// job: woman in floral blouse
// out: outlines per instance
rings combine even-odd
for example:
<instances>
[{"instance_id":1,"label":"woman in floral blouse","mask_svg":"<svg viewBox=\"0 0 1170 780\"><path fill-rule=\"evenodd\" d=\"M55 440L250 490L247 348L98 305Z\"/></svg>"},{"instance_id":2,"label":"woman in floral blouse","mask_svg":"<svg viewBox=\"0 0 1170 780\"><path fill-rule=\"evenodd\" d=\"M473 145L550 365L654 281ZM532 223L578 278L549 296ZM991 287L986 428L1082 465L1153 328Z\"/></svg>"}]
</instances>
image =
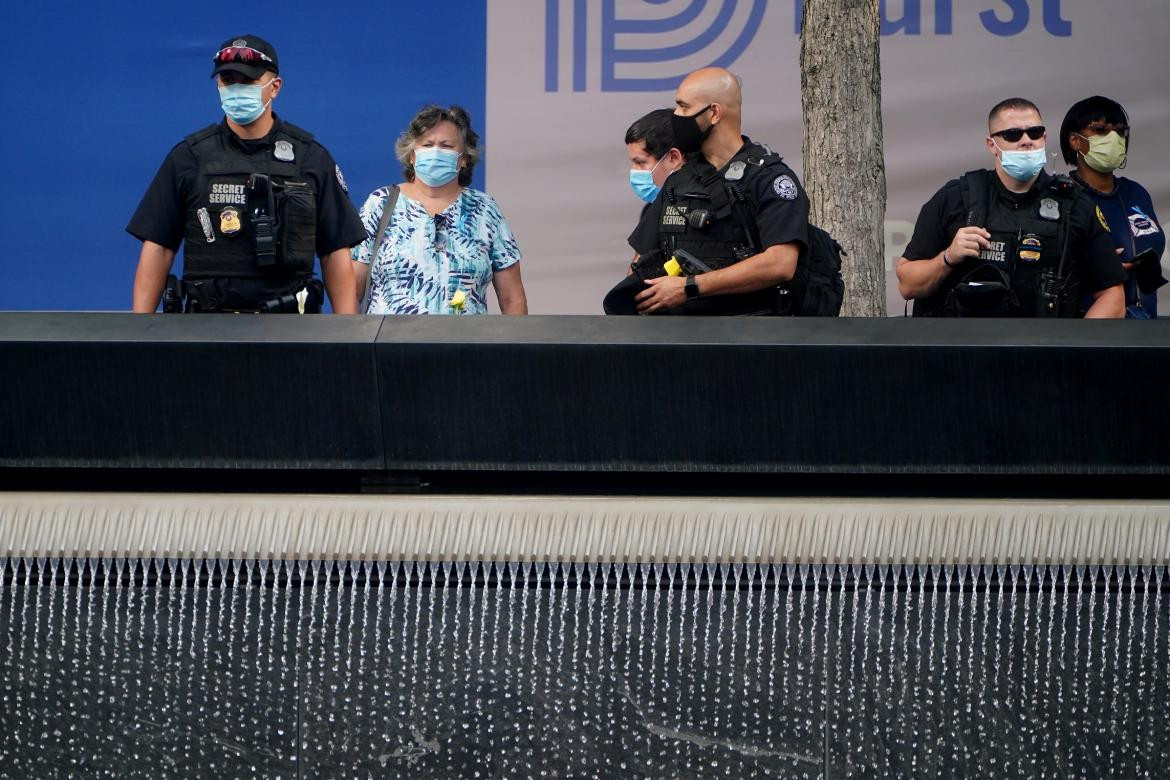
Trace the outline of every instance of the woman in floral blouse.
<instances>
[{"instance_id":1,"label":"woman in floral blouse","mask_svg":"<svg viewBox=\"0 0 1170 780\"><path fill-rule=\"evenodd\" d=\"M484 192L467 187L481 152L467 113L457 106L446 108L430 105L420 111L397 141L396 152L404 167L404 183L380 188L369 195L360 211L368 238L352 250L359 291L365 291L364 314L482 314L487 312L486 287L491 282L503 314L527 314L527 304L519 267L520 250L496 202ZM397 189L397 197L381 242L377 235L385 207Z\"/></svg>"}]
</instances>

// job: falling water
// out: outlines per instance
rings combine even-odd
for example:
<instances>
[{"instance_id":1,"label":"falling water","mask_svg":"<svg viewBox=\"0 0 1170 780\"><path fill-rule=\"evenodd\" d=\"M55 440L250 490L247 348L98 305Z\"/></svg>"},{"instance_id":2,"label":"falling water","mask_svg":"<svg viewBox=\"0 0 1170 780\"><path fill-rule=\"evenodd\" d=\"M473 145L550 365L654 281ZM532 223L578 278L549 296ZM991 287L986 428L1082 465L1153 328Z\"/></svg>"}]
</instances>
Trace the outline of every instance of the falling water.
<instances>
[{"instance_id":1,"label":"falling water","mask_svg":"<svg viewBox=\"0 0 1170 780\"><path fill-rule=\"evenodd\" d=\"M1170 683L1170 622L1163 593L1170 585L1165 566L965 566L510 563L70 559L0 559L0 774L24 777L185 777L194 774L275 777L711 775L729 777L905 776L918 772L948 776L1157 776L1170 759L1170 731L1161 694Z\"/></svg>"}]
</instances>

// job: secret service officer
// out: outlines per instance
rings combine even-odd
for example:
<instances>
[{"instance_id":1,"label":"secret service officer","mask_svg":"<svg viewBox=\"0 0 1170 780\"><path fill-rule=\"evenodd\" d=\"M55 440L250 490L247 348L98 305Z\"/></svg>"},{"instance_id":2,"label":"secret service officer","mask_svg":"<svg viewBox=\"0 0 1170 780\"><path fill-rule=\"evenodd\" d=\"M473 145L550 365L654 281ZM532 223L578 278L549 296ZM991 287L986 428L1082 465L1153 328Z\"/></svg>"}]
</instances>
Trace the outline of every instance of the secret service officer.
<instances>
[{"instance_id":1,"label":"secret service officer","mask_svg":"<svg viewBox=\"0 0 1170 780\"><path fill-rule=\"evenodd\" d=\"M283 85L276 51L270 43L252 34L227 39L213 55L214 73L225 119L185 138L169 152L126 229L143 242L133 288L133 311L155 312L168 284L168 275L180 244L184 244L184 277L178 290L168 289L166 310L177 311L181 298L187 311L318 312L323 301L322 284L314 279L314 258L320 256L324 285L336 313L356 313L356 295L349 249L365 239L365 229L350 199L341 171L326 149L307 132L277 117L271 108Z\"/></svg>"},{"instance_id":2,"label":"secret service officer","mask_svg":"<svg viewBox=\"0 0 1170 780\"><path fill-rule=\"evenodd\" d=\"M1022 98L1011 98L996 105L989 114L986 148L994 157L994 169L973 171L944 185L922 208L909 243L896 268L900 292L906 300L914 300L914 316L1071 317L1112 318L1124 315L1124 298L1121 285L1125 277L1103 219L1091 203L1068 178L1047 175L1046 131L1036 105ZM1090 303L1082 313L1082 292Z\"/></svg>"},{"instance_id":3,"label":"secret service officer","mask_svg":"<svg viewBox=\"0 0 1170 780\"><path fill-rule=\"evenodd\" d=\"M777 286L792 279L802 251L808 246L809 202L794 173L773 152L741 135L742 96L738 77L723 68L705 68L687 75L677 90L675 111L671 118L675 145L689 156L686 164L670 177L629 238L630 245L641 258L657 251L667 258L684 249L711 270L648 279L635 299L639 314L679 312L686 314L778 314L780 294Z\"/></svg>"}]
</instances>

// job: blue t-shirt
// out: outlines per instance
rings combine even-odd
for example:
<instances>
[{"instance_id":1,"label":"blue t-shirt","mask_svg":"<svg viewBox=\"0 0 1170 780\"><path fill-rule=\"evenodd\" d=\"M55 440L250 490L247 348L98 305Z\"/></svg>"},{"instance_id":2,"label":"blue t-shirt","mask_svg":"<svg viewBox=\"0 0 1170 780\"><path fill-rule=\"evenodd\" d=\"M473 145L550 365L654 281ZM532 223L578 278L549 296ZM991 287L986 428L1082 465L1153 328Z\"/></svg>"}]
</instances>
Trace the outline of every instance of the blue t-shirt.
<instances>
[{"instance_id":1,"label":"blue t-shirt","mask_svg":"<svg viewBox=\"0 0 1170 780\"><path fill-rule=\"evenodd\" d=\"M1120 257L1123 263L1147 249L1153 249L1160 260L1166 246L1166 237L1154 211L1151 197L1146 189L1136 182L1123 177L1115 177L1115 190L1107 195L1087 188L1085 192L1097 206L1100 214L1109 228L1115 246L1124 250ZM1130 270L1125 285L1125 291L1127 308L1141 304L1151 315L1156 316L1156 292L1141 295L1134 277L1134 272Z\"/></svg>"},{"instance_id":2,"label":"blue t-shirt","mask_svg":"<svg viewBox=\"0 0 1170 780\"><path fill-rule=\"evenodd\" d=\"M353 249L352 259L371 265L369 278L370 300L366 314L482 314L487 312L486 289L494 272L508 268L521 260L521 255L514 237L496 202L484 192L467 188L440 214L431 216L420 203L400 192L378 259L371 263L378 227L388 191L385 186L370 194L359 213L367 231L367 239ZM452 305L458 301L462 292L463 305Z\"/></svg>"}]
</instances>

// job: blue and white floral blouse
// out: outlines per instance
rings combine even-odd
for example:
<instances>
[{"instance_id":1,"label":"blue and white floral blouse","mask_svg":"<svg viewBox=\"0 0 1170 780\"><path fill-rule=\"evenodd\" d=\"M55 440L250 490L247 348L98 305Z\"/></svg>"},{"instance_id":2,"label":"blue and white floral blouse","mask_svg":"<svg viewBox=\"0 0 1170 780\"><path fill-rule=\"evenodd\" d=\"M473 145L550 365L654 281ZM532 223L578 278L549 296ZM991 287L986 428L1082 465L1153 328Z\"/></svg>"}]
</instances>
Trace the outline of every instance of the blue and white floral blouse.
<instances>
[{"instance_id":1,"label":"blue and white floral blouse","mask_svg":"<svg viewBox=\"0 0 1170 780\"><path fill-rule=\"evenodd\" d=\"M521 259L519 248L496 202L484 192L468 188L440 214L432 217L420 203L400 192L378 259L371 264L370 256L376 243L375 237L389 188L383 187L370 194L359 213L367 231L367 239L352 250L353 259L371 265L368 314L482 314L487 312L486 290L493 273L510 267Z\"/></svg>"}]
</instances>

